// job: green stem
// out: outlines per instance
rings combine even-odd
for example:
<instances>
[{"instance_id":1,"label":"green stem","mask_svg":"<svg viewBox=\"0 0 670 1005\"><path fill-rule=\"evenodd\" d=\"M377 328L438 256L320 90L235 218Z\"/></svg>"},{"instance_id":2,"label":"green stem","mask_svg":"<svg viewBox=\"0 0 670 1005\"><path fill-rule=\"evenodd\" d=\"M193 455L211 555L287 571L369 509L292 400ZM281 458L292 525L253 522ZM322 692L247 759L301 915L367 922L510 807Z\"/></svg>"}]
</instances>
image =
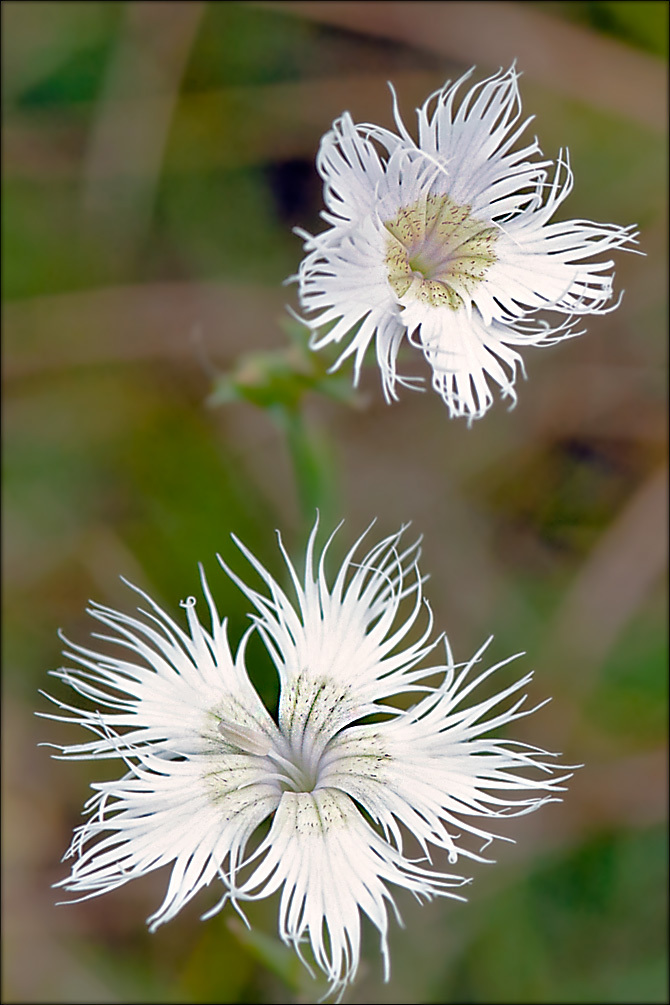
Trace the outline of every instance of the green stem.
<instances>
[{"instance_id":1,"label":"green stem","mask_svg":"<svg viewBox=\"0 0 670 1005\"><path fill-rule=\"evenodd\" d=\"M312 525L317 508L328 525L337 517L337 483L332 446L320 430L310 428L300 408L278 405L271 411L285 436L293 466L298 499L302 516L306 526Z\"/></svg>"}]
</instances>

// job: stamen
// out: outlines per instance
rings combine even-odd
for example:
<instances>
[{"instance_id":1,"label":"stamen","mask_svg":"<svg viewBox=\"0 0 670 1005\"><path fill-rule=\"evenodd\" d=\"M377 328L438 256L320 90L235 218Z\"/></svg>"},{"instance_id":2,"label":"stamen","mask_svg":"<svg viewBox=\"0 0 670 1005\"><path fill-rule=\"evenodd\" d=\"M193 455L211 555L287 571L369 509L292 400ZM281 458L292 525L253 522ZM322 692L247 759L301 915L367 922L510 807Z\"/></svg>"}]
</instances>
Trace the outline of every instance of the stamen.
<instances>
[{"instance_id":1,"label":"stamen","mask_svg":"<svg viewBox=\"0 0 670 1005\"><path fill-rule=\"evenodd\" d=\"M267 756L271 749L271 744L268 738L258 731L237 724L233 724L223 719L218 723L218 730L226 741L240 748L248 753L260 756Z\"/></svg>"},{"instance_id":2,"label":"stamen","mask_svg":"<svg viewBox=\"0 0 670 1005\"><path fill-rule=\"evenodd\" d=\"M297 792L312 792L316 787L316 777L311 777L304 767L284 757L273 749L268 752L268 756L283 769L284 773L283 778L286 783L286 787L291 790Z\"/></svg>"}]
</instances>

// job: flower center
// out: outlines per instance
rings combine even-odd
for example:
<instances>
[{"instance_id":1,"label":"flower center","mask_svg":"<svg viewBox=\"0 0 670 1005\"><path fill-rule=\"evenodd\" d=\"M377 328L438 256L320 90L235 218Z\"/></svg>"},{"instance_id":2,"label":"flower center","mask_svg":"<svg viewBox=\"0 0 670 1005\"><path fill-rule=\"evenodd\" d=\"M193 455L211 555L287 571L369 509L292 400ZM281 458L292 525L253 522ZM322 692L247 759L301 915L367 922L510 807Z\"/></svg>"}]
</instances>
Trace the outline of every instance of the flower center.
<instances>
[{"instance_id":1,"label":"flower center","mask_svg":"<svg viewBox=\"0 0 670 1005\"><path fill-rule=\"evenodd\" d=\"M316 756L309 746L301 746L286 740L279 750L276 739L274 744L267 736L258 730L233 723L226 719L221 719L218 725L218 730L225 742L238 749L243 753L269 759L273 765L273 773L282 791L311 792L317 787L320 763L320 757Z\"/></svg>"},{"instance_id":2,"label":"flower center","mask_svg":"<svg viewBox=\"0 0 670 1005\"><path fill-rule=\"evenodd\" d=\"M496 228L472 217L470 207L459 205L447 195L429 194L412 206L402 208L394 219L385 222L388 235L385 261L389 282L399 301L405 304L414 300L436 307L445 306L457 311L496 260L494 249L497 233Z\"/></svg>"},{"instance_id":3,"label":"flower center","mask_svg":"<svg viewBox=\"0 0 670 1005\"><path fill-rule=\"evenodd\" d=\"M319 765L311 762L309 758L304 757L300 751L291 750L291 756L285 756L275 749L269 752L268 756L274 764L277 771L277 777L282 791L305 792L312 792L318 787Z\"/></svg>"}]
</instances>

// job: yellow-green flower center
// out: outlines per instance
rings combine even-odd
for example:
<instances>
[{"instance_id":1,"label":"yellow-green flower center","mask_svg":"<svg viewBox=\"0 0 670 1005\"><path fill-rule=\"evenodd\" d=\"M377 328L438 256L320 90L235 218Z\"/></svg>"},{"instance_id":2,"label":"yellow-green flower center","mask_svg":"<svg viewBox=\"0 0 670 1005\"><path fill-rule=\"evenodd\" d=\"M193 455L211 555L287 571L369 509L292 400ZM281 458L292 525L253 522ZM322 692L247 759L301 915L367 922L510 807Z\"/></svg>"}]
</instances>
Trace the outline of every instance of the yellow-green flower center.
<instances>
[{"instance_id":1,"label":"yellow-green flower center","mask_svg":"<svg viewBox=\"0 0 670 1005\"><path fill-rule=\"evenodd\" d=\"M402 208L394 219L384 222L388 233L386 259L389 282L399 300L407 302L414 300L436 307L445 306L457 311L496 260L494 249L497 236L497 228L472 217L470 206L460 206L447 195L430 194L411 206Z\"/></svg>"}]
</instances>

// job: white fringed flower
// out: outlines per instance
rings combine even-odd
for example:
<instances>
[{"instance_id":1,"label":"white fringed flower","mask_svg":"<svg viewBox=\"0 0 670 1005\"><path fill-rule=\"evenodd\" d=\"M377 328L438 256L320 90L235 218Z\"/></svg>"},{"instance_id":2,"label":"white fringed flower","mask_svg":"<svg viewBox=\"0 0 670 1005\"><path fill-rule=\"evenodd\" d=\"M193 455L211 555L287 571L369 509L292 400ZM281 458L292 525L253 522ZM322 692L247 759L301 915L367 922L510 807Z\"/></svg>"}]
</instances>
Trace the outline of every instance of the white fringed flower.
<instances>
[{"instance_id":1,"label":"white fringed flower","mask_svg":"<svg viewBox=\"0 0 670 1005\"><path fill-rule=\"evenodd\" d=\"M446 664L416 668L441 640L429 642L433 621L417 632L417 619L427 611L417 564L418 546L400 549L401 531L375 545L357 562L360 538L330 584L324 568L329 541L318 558L315 554L316 525L307 546L304 579L300 579L282 547L296 600L292 600L245 547L236 542L265 585L260 593L223 566L256 611L235 658L203 575L202 583L212 625L206 630L197 618L193 597L184 602L187 632L139 590L147 606L138 619L95 604L89 613L113 633L94 636L122 647L115 657L73 644L65 655L79 666L53 673L94 705L89 712L56 700L65 713L48 716L84 726L95 739L58 748L67 759L120 758L125 770L118 780L98 783L86 807L90 818L77 831L66 857L74 858L71 874L58 884L84 898L107 892L162 866L172 866L165 900L148 921L152 929L173 917L202 888L219 879L224 893L208 917L230 900L241 913L243 901L266 897L279 890L279 935L301 955L305 942L337 995L354 978L359 960L361 913L379 929L386 977L389 971L387 936L389 906L397 915L391 887L409 889L418 899L450 895L468 881L444 869L461 855L476 859L495 836L488 826L499 817L524 814L555 798L569 775L555 776L546 751L486 735L529 713L518 695L532 675L467 704L475 688L508 661L474 671L488 643L465 665L456 665L446 644ZM243 657L250 632L258 631L277 669L281 686L277 723L267 711L247 676ZM387 700L415 694L415 703L404 711ZM476 837L476 852L458 838L465 833ZM254 834L265 819L272 821L264 838Z\"/></svg>"},{"instance_id":2,"label":"white fringed flower","mask_svg":"<svg viewBox=\"0 0 670 1005\"><path fill-rule=\"evenodd\" d=\"M347 345L334 367L353 354L356 384L366 349L374 339L386 401L397 398L396 385L416 386L417 380L396 373L396 357L404 338L420 349L432 369L432 385L447 405L451 416L481 417L493 403L489 377L514 404L516 371L524 365L514 346L551 344L574 334L577 317L612 311L613 261L601 258L617 248L631 248L637 235L633 228L576 220L549 222L574 185L566 153L560 152L551 180L547 173L553 162L536 158L541 152L537 140L519 149L517 142L531 120L523 121L515 67L472 87L457 107L455 94L470 74L434 93L418 112L418 143L406 131L394 100L394 115L400 135L370 124L356 125L346 112L323 138L317 159L327 211L322 214L330 229L314 237L300 230L306 253L296 278L314 350L334 342ZM554 327L538 312L555 311L565 318Z\"/></svg>"}]
</instances>

